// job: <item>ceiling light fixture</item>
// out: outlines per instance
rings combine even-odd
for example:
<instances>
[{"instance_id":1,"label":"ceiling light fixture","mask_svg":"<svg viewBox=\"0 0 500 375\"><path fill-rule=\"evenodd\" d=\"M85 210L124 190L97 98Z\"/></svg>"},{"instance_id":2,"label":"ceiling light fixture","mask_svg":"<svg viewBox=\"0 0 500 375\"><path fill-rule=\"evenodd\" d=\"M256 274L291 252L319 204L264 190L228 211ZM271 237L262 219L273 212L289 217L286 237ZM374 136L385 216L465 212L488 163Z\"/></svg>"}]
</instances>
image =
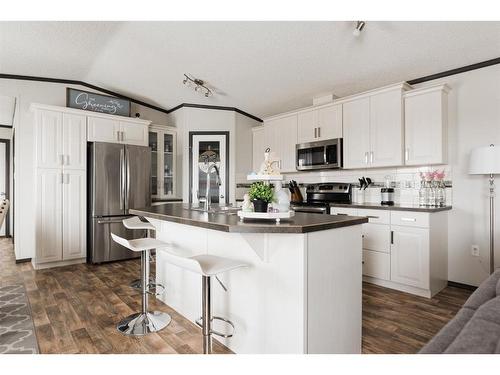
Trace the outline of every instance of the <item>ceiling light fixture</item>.
<instances>
[{"instance_id":1,"label":"ceiling light fixture","mask_svg":"<svg viewBox=\"0 0 500 375\"><path fill-rule=\"evenodd\" d=\"M359 37L361 33L361 32L365 26L366 25L366 21L356 21L356 26L353 32L353 34L355 37Z\"/></svg>"},{"instance_id":2,"label":"ceiling light fixture","mask_svg":"<svg viewBox=\"0 0 500 375\"><path fill-rule=\"evenodd\" d=\"M193 88L194 85L194 91L203 93L205 97L213 96L213 92L207 87L205 82L203 80L195 78L188 74L184 74L183 84L189 87Z\"/></svg>"}]
</instances>

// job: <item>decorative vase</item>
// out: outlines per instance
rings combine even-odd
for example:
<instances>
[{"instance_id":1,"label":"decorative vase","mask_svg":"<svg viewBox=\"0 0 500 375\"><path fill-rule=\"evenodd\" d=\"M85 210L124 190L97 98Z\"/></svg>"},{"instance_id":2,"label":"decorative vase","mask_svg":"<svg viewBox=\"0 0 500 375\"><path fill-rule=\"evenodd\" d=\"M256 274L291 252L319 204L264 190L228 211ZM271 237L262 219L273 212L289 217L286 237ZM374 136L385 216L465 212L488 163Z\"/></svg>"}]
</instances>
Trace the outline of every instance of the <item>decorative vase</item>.
<instances>
[{"instance_id":1,"label":"decorative vase","mask_svg":"<svg viewBox=\"0 0 500 375\"><path fill-rule=\"evenodd\" d=\"M253 199L254 211L254 212L258 212L265 213L268 211L268 202L259 199L255 199L254 201Z\"/></svg>"}]
</instances>

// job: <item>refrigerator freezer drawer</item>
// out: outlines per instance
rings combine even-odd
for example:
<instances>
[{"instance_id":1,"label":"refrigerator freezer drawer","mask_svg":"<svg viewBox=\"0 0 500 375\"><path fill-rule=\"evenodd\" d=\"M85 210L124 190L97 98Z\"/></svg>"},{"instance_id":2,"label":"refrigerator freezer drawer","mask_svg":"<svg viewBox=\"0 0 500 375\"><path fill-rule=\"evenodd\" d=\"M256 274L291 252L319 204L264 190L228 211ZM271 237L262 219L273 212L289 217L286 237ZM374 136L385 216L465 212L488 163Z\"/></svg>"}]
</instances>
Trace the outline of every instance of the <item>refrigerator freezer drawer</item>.
<instances>
[{"instance_id":1,"label":"refrigerator freezer drawer","mask_svg":"<svg viewBox=\"0 0 500 375\"><path fill-rule=\"evenodd\" d=\"M111 237L110 232L124 238L131 239L145 237L147 234L145 230L129 230L124 227L122 221L125 217L109 217L93 218L92 220L89 252L88 257L88 261L93 264L98 263L121 260L130 259L140 257L140 253L136 253L114 242Z\"/></svg>"}]
</instances>

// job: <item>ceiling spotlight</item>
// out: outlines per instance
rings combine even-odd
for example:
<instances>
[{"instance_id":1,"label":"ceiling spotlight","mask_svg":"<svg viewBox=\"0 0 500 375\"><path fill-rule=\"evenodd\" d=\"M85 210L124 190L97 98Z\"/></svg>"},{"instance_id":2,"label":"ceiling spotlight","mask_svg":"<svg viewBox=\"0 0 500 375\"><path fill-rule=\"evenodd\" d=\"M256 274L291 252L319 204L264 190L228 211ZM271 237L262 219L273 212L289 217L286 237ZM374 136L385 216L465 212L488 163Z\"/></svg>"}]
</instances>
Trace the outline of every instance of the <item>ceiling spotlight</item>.
<instances>
[{"instance_id":1,"label":"ceiling spotlight","mask_svg":"<svg viewBox=\"0 0 500 375\"><path fill-rule=\"evenodd\" d=\"M184 74L183 84L187 86L192 88L194 84L194 88L195 92L198 92L203 93L205 97L209 97L209 96L213 95L213 91L209 89L204 81L200 79L195 78L190 75L186 74Z\"/></svg>"},{"instance_id":2,"label":"ceiling spotlight","mask_svg":"<svg viewBox=\"0 0 500 375\"><path fill-rule=\"evenodd\" d=\"M355 37L359 37L362 31L366 24L366 22L364 21L356 21L356 26L353 32L353 34Z\"/></svg>"}]
</instances>

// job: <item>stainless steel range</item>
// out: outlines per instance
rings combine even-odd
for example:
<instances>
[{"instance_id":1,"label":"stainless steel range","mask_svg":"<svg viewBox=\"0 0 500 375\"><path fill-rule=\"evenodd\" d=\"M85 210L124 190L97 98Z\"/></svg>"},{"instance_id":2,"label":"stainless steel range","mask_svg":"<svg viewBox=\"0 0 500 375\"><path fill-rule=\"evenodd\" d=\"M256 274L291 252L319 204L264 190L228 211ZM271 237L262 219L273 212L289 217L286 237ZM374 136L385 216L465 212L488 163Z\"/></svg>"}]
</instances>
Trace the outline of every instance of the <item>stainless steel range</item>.
<instances>
[{"instance_id":1,"label":"stainless steel range","mask_svg":"<svg viewBox=\"0 0 500 375\"><path fill-rule=\"evenodd\" d=\"M334 183L309 184L306 189L306 201L302 203L295 203L291 205L291 208L297 212L315 213L324 214L330 214L330 203L351 203L352 191L352 186L348 183Z\"/></svg>"}]
</instances>

